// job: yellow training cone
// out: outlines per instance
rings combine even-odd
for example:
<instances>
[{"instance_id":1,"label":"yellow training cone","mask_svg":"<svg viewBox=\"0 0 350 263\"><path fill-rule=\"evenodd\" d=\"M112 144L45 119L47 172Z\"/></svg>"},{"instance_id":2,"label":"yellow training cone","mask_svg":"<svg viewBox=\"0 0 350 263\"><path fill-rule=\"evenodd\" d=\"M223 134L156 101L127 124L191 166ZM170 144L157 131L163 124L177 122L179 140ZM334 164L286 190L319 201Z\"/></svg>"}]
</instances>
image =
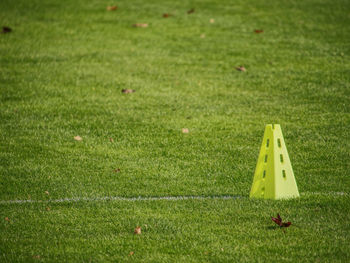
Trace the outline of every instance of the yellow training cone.
<instances>
[{"instance_id":1,"label":"yellow training cone","mask_svg":"<svg viewBox=\"0 0 350 263\"><path fill-rule=\"evenodd\" d=\"M260 151L255 171L253 183L250 193L250 198L275 199L286 199L299 197L299 193L285 143L283 137L280 125L276 124L272 125L266 125L263 140Z\"/></svg>"}]
</instances>

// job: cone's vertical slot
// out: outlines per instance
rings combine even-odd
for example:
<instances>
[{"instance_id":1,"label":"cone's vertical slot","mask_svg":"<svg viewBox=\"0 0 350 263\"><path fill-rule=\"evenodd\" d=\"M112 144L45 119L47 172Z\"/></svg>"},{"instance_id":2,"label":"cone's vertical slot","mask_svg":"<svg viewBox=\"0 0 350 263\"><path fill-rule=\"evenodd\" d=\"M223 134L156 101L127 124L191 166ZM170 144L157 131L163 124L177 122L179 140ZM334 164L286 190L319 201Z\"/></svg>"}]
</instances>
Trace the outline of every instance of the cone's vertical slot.
<instances>
[{"instance_id":1,"label":"cone's vertical slot","mask_svg":"<svg viewBox=\"0 0 350 263\"><path fill-rule=\"evenodd\" d=\"M269 139L267 139L266 144L267 149L269 146Z\"/></svg>"},{"instance_id":2,"label":"cone's vertical slot","mask_svg":"<svg viewBox=\"0 0 350 263\"><path fill-rule=\"evenodd\" d=\"M265 163L267 163L268 155L266 153L265 157L265 161L264 159Z\"/></svg>"},{"instance_id":3,"label":"cone's vertical slot","mask_svg":"<svg viewBox=\"0 0 350 263\"><path fill-rule=\"evenodd\" d=\"M279 137L277 140L278 147L281 148L281 141Z\"/></svg>"},{"instance_id":4,"label":"cone's vertical slot","mask_svg":"<svg viewBox=\"0 0 350 263\"><path fill-rule=\"evenodd\" d=\"M264 170L263 173L263 178L267 177L266 176L266 170Z\"/></svg>"},{"instance_id":5,"label":"cone's vertical slot","mask_svg":"<svg viewBox=\"0 0 350 263\"><path fill-rule=\"evenodd\" d=\"M283 160L283 156L284 155L280 154L280 162L283 163L284 159Z\"/></svg>"},{"instance_id":6,"label":"cone's vertical slot","mask_svg":"<svg viewBox=\"0 0 350 263\"><path fill-rule=\"evenodd\" d=\"M286 171L284 170L282 170L282 176L285 180L286 178Z\"/></svg>"}]
</instances>

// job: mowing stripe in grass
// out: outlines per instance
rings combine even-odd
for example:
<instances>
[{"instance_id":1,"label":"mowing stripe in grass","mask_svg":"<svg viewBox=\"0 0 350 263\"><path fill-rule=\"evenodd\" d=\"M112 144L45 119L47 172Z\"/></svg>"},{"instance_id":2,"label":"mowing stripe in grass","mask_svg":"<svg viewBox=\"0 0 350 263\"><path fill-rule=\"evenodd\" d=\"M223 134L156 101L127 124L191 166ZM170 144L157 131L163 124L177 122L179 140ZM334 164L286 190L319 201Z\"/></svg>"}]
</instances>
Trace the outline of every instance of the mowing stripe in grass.
<instances>
[{"instance_id":1,"label":"mowing stripe in grass","mask_svg":"<svg viewBox=\"0 0 350 263\"><path fill-rule=\"evenodd\" d=\"M103 197L83 197L67 198L47 200L1 200L0 204L14 204L35 203L65 203L87 201L146 201L168 200L172 200L176 201L178 200L199 199L201 200L206 199L231 199L248 198L248 196L232 195L225 195L221 196L164 196L144 197L140 196L136 197L107 196ZM349 196L349 193L339 192L329 192L325 193L317 192L306 192L301 194L304 196L313 196L317 195L322 196Z\"/></svg>"}]
</instances>

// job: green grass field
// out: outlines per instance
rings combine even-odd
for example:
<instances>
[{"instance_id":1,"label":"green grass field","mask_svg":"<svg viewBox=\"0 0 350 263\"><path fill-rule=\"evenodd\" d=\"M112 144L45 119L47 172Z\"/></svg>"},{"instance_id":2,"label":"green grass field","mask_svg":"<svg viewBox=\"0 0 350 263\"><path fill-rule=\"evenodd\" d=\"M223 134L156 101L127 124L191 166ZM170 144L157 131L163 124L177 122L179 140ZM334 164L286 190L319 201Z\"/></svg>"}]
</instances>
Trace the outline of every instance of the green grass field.
<instances>
[{"instance_id":1,"label":"green grass field","mask_svg":"<svg viewBox=\"0 0 350 263\"><path fill-rule=\"evenodd\" d=\"M189 1L151 0L116 1L2 0L0 4L0 26L9 26L13 31L0 35L0 262L322 262L350 262L350 19L350 2L346 0L267 0L227 1L201 0ZM264 129L267 123L281 124L301 197L293 200L277 201L248 199ZM270 220L278 213L293 225L283 231ZM147 199L147 197L171 197L194 196L198 199ZM134 235L135 226L142 226L142 235ZM107 11L105 7L116 4L119 10ZM135 23L147 23L148 27L134 28ZM121 89L134 89L135 93L123 94ZM246 72L236 71L239 66L245 66ZM163 19L164 12L173 15ZM186 14L192 8L196 9L194 13Z\"/></svg>"}]
</instances>

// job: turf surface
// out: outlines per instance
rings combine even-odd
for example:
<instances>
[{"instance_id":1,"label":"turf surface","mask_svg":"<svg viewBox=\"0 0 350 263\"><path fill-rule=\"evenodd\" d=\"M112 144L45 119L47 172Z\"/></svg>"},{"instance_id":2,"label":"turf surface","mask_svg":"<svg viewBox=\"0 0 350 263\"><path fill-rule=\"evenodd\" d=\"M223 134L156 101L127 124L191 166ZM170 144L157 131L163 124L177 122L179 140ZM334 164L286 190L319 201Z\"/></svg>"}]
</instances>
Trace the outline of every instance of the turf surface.
<instances>
[{"instance_id":1,"label":"turf surface","mask_svg":"<svg viewBox=\"0 0 350 263\"><path fill-rule=\"evenodd\" d=\"M276 261L345 262L350 260L350 229L347 217L350 206L350 61L349 2L344 0L264 1L125 1L112 2L78 0L72 1L16 1L2 0L0 4L0 26L9 26L13 31L0 36L0 200L44 200L44 203L0 203L0 261L131 261L161 262ZM297 201L269 201L249 200L248 196L264 128L267 123L281 124L301 196ZM88 201L53 203L48 201L65 198L102 198L108 196L132 197L141 196L215 196L239 196L233 199L126 201ZM270 218L277 213L294 224L284 232L274 226ZM133 231L138 224L142 227L142 234L134 236ZM118 4L118 11L107 11L106 6ZM121 89L135 89L136 93L122 94ZM146 28L131 27L136 23L148 23ZM245 66L246 72L236 71L237 66ZM173 14L168 18L162 18L163 13ZM194 13L186 14L190 8L196 8ZM189 128L189 133L182 133L182 128ZM83 141L73 140L79 134Z\"/></svg>"}]
</instances>

